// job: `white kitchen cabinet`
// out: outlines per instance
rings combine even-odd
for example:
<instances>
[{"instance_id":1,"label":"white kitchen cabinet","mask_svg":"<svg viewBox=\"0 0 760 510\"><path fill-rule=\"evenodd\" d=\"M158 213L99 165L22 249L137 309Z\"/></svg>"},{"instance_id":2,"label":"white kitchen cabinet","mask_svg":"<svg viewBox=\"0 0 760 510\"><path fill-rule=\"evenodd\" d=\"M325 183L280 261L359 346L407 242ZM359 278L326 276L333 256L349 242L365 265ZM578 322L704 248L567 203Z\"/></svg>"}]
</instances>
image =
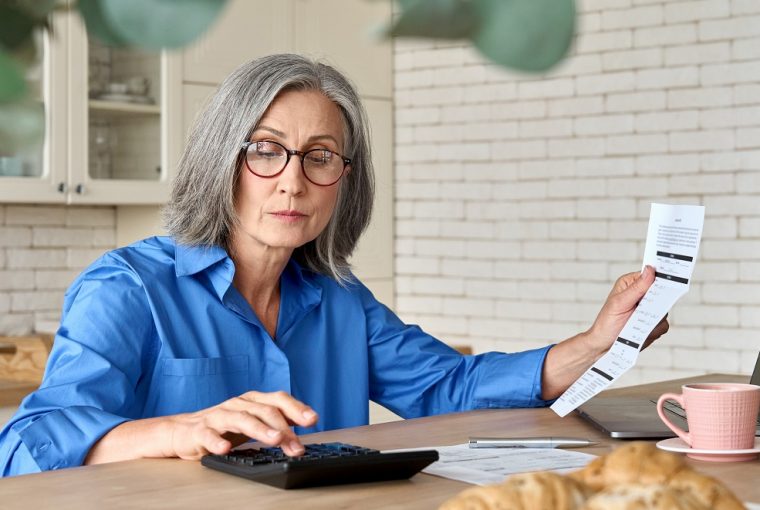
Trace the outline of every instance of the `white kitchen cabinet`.
<instances>
[{"instance_id":1,"label":"white kitchen cabinet","mask_svg":"<svg viewBox=\"0 0 760 510\"><path fill-rule=\"evenodd\" d=\"M361 96L365 98L392 98L392 49L390 40L379 36L380 29L391 20L392 2L373 0L295 0L295 7L293 51L322 60L345 72L356 86Z\"/></svg>"},{"instance_id":2,"label":"white kitchen cabinet","mask_svg":"<svg viewBox=\"0 0 760 510\"><path fill-rule=\"evenodd\" d=\"M269 54L287 52L303 54L326 62L346 73L355 84L363 97L378 97L390 99L392 95L392 48L390 40L381 38L377 35L381 26L391 21L391 0L280 0L276 2L260 0L230 0L219 20L202 38L183 52L184 81L194 83L218 84L237 66L255 58Z\"/></svg>"},{"instance_id":3,"label":"white kitchen cabinet","mask_svg":"<svg viewBox=\"0 0 760 510\"><path fill-rule=\"evenodd\" d=\"M165 202L172 173L181 150L182 99L176 92L180 90L182 81L180 56L166 52L152 54L138 51L108 48L88 39L82 19L75 13L57 13L54 17L54 35L44 42L41 88L46 108L46 142L38 158L20 158L24 163L16 172L0 171L0 202L91 204L159 204Z\"/></svg>"},{"instance_id":4,"label":"white kitchen cabinet","mask_svg":"<svg viewBox=\"0 0 760 510\"><path fill-rule=\"evenodd\" d=\"M213 24L209 31L182 52L183 76L185 82L211 84L218 85L239 65L255 58L271 54L293 51L293 0L279 0L275 2L260 0L229 0L218 20Z\"/></svg>"}]
</instances>

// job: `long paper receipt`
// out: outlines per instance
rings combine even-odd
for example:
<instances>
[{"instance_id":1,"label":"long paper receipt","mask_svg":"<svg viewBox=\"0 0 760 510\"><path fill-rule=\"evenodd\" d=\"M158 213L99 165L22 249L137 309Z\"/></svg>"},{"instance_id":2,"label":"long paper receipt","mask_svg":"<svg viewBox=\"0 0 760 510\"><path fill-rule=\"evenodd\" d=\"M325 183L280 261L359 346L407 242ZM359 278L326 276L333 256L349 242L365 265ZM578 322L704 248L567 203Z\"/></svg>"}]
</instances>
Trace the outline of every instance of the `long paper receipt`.
<instances>
[{"instance_id":1,"label":"long paper receipt","mask_svg":"<svg viewBox=\"0 0 760 510\"><path fill-rule=\"evenodd\" d=\"M700 206L652 204L651 208L643 266L650 265L656 269L656 279L636 308L609 351L568 388L551 407L558 415L563 417L606 388L635 365L646 338L680 298L688 292L701 239L704 220L704 207Z\"/></svg>"}]
</instances>

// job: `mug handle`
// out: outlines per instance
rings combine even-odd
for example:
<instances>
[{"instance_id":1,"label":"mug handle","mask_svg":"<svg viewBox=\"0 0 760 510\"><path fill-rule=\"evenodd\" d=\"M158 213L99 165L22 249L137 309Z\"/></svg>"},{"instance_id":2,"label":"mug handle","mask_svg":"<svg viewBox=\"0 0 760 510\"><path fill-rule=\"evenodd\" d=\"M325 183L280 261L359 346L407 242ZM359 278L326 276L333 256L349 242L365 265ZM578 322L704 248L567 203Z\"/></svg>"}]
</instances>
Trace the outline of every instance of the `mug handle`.
<instances>
[{"instance_id":1,"label":"mug handle","mask_svg":"<svg viewBox=\"0 0 760 510\"><path fill-rule=\"evenodd\" d=\"M675 400L681 407L685 409L683 396L682 394L666 393L659 397L657 404L657 412L660 418L665 424L670 429L687 444L691 447L692 446L692 442L690 434L672 423L665 414L663 410L663 406L666 400Z\"/></svg>"}]
</instances>

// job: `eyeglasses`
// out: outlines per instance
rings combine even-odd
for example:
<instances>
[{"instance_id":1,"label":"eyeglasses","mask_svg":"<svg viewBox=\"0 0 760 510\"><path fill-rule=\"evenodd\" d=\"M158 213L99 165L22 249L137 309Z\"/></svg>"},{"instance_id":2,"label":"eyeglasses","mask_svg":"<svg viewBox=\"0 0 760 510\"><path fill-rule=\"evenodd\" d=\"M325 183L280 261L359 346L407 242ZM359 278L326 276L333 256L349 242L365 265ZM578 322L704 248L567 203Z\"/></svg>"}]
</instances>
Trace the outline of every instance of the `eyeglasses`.
<instances>
[{"instance_id":1,"label":"eyeglasses","mask_svg":"<svg viewBox=\"0 0 760 510\"><path fill-rule=\"evenodd\" d=\"M306 178L314 184L321 186L329 186L336 183L342 176L347 166L351 163L350 159L330 150L319 148L303 151L288 149L279 143L272 141L255 141L242 143L241 151L245 151L245 162L248 170L259 177L268 178L275 177L281 173L288 164L292 155L300 156L302 170Z\"/></svg>"}]
</instances>

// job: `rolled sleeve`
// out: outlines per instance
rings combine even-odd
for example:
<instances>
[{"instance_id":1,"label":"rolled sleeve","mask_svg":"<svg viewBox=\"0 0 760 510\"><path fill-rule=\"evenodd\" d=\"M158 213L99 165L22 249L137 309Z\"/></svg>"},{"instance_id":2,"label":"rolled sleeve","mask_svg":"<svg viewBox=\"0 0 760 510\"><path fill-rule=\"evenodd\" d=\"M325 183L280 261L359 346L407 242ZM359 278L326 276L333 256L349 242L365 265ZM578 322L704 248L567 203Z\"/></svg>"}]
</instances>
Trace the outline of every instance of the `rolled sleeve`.
<instances>
[{"instance_id":1,"label":"rolled sleeve","mask_svg":"<svg viewBox=\"0 0 760 510\"><path fill-rule=\"evenodd\" d=\"M92 447L102 436L121 423L139 417L143 407L142 390L153 363L155 349L151 314L140 281L124 267L107 260L97 262L73 284L66 296L61 326L56 336L40 388L26 397L15 414L0 433L0 473L5 476L22 474L81 465Z\"/></svg>"},{"instance_id":2,"label":"rolled sleeve","mask_svg":"<svg viewBox=\"0 0 760 510\"><path fill-rule=\"evenodd\" d=\"M128 420L128 418L114 415L93 407L74 406L49 412L40 418L27 424L18 423L12 429L36 465L37 470L43 471L82 465L86 455L95 443L110 430Z\"/></svg>"}]
</instances>

